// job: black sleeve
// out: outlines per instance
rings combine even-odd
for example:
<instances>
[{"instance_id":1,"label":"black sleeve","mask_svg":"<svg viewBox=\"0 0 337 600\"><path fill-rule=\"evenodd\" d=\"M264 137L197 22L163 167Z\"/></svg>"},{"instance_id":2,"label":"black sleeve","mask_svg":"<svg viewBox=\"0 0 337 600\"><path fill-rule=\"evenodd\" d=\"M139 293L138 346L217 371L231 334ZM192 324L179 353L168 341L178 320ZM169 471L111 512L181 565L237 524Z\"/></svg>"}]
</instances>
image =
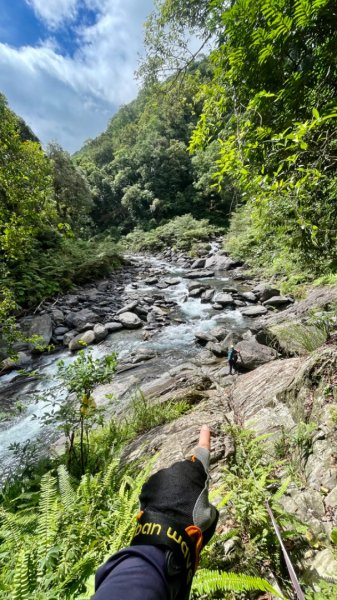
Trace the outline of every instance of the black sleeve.
<instances>
[{"instance_id":1,"label":"black sleeve","mask_svg":"<svg viewBox=\"0 0 337 600\"><path fill-rule=\"evenodd\" d=\"M144 545L125 549L114 555L102 566L98 570L96 574L96 593L91 600L171 600L172 597L169 584L165 574L165 551L157 547Z\"/></svg>"}]
</instances>

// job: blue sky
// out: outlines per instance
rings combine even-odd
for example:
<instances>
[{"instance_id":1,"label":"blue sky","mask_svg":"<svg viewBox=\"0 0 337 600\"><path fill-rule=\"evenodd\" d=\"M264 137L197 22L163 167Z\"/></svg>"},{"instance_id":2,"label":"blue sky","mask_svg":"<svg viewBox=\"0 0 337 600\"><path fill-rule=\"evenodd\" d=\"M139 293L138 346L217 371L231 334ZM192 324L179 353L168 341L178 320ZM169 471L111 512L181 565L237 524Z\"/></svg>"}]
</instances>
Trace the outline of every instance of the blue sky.
<instances>
[{"instance_id":1,"label":"blue sky","mask_svg":"<svg viewBox=\"0 0 337 600\"><path fill-rule=\"evenodd\" d=\"M12 109L24 118L45 145L50 141L58 141L69 153L79 149L85 140L94 137L106 127L108 120L119 107L136 97L138 86L133 76L142 50L143 34L143 22L153 8L153 0L0 0L0 92L4 93Z\"/></svg>"}]
</instances>

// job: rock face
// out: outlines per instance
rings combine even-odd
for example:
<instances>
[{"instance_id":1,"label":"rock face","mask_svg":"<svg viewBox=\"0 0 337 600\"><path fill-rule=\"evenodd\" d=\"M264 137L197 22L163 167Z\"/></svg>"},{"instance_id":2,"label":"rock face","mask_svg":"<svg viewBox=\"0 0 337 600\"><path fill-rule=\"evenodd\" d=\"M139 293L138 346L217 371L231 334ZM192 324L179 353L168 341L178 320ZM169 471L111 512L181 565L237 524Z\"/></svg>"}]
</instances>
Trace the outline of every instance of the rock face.
<instances>
[{"instance_id":1,"label":"rock face","mask_svg":"<svg viewBox=\"0 0 337 600\"><path fill-rule=\"evenodd\" d=\"M36 335L42 338L41 342L38 343L42 345L47 345L50 343L52 335L52 320L49 314L45 314L34 317L31 323L29 334L30 337Z\"/></svg>"},{"instance_id":2,"label":"rock face","mask_svg":"<svg viewBox=\"0 0 337 600\"><path fill-rule=\"evenodd\" d=\"M277 352L271 348L267 346L262 345L257 342L255 338L248 340L244 340L240 342L236 345L237 350L239 350L242 358L242 362L237 364L241 367L248 370L252 370L263 364L268 363L273 360L277 359Z\"/></svg>"},{"instance_id":3,"label":"rock face","mask_svg":"<svg viewBox=\"0 0 337 600\"><path fill-rule=\"evenodd\" d=\"M131 312L124 312L118 316L119 320L123 326L127 329L134 329L138 328L142 326L142 322L140 318L135 314Z\"/></svg>"}]
</instances>

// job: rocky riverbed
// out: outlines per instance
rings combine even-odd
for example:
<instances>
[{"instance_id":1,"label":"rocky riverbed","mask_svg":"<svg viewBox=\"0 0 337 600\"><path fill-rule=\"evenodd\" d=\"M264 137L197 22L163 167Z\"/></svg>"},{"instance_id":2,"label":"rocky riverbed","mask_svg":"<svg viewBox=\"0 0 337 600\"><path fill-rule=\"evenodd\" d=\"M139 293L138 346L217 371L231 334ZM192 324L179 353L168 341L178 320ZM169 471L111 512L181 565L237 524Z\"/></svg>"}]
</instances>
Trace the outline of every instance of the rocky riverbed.
<instances>
[{"instance_id":1,"label":"rocky riverbed","mask_svg":"<svg viewBox=\"0 0 337 600\"><path fill-rule=\"evenodd\" d=\"M35 314L22 320L21 327L25 330L42 336L46 344L53 344L55 349L49 354L21 345L18 365L4 359L0 393L1 409L9 417L1 423L0 440L3 471L13 465L8 446L10 442L23 442L43 434L38 420L31 421L31 413L44 414L45 401L33 405L32 397L43 388L48 388L48 380L31 380L16 371L21 365L47 376L54 375L58 358L71 361L82 346L81 340L90 345L96 357L116 350L119 355L119 368L113 384L99 387L94 396L103 405L111 392L118 401L115 412L127 410L127 402L135 390L140 389L153 403L184 398L191 404L191 411L176 421L148 432L132 443L126 451L127 460L158 453L154 469L189 454L196 441L198 429L203 422L209 423L213 432L212 475L213 485L217 484L225 460L233 450L232 441L222 433L224 424L230 422L254 429L258 433L270 433L269 450L272 454L281 436L292 436L300 423L316 423L312 446L299 481L291 484L283 500L285 508L305 522L317 538L324 541L324 549L313 549L304 566L310 578L318 574L332 580L336 577L337 565L329 544L329 537L337 522L337 454L336 427L331 419L335 399L337 348L333 335L329 342L319 338L320 330L310 323L312 310L323 310L337 300L337 287L313 288L304 301L296 302L290 297L282 296L276 287L248 278L244 266L228 256L214 243L211 252L195 260L169 250L157 257L130 256L128 266L108 279L74 290L70 294L39 306ZM233 342L239 350L242 358L237 375L229 376L226 357L228 347ZM317 350L309 354L293 328L303 326L308 335L317 340ZM18 400L27 407L22 414L13 416L13 407Z\"/></svg>"}]
</instances>

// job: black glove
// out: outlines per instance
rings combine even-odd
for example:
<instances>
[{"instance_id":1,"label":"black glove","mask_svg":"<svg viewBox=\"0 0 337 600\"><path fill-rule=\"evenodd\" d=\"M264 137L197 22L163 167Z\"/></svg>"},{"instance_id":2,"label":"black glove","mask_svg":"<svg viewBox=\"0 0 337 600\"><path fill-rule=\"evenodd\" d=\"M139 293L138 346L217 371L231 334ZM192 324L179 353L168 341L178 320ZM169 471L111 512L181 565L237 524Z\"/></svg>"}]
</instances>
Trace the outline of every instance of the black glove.
<instances>
[{"instance_id":1,"label":"black glove","mask_svg":"<svg viewBox=\"0 0 337 600\"><path fill-rule=\"evenodd\" d=\"M166 561L168 576L180 576L181 585L176 598L187 598L194 573L198 563L200 551L211 538L214 533L218 518L218 513L215 507L208 502L209 465L210 452L208 448L198 446L191 460L177 462L167 469L163 469L150 477L143 487L140 497L140 505L141 511L137 517L138 523L131 545L141 545L148 544L161 546L169 550ZM204 435L209 438L209 429L204 426L201 432L200 441Z\"/></svg>"}]
</instances>

